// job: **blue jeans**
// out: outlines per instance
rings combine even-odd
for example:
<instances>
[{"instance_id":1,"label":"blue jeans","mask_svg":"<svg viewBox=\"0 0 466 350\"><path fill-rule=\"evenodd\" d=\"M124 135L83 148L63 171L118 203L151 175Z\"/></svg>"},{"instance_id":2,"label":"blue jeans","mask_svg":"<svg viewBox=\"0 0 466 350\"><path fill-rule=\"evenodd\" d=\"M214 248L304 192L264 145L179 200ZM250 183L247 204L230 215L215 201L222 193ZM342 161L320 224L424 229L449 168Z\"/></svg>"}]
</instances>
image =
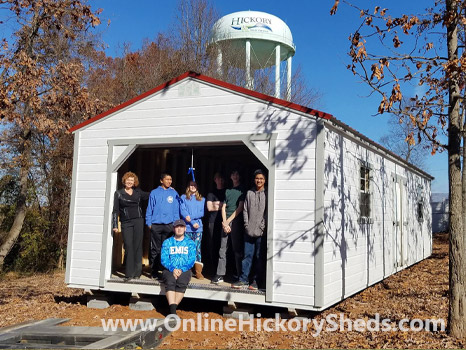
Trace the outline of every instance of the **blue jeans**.
<instances>
[{"instance_id":1,"label":"blue jeans","mask_svg":"<svg viewBox=\"0 0 466 350\"><path fill-rule=\"evenodd\" d=\"M252 237L245 233L244 236L244 256L242 262L242 273L240 279L241 282L249 283L249 276L254 259L255 257L255 269L253 269L251 276L251 282L256 281L257 276L262 276L263 266L263 260L261 246L262 237Z\"/></svg>"}]
</instances>

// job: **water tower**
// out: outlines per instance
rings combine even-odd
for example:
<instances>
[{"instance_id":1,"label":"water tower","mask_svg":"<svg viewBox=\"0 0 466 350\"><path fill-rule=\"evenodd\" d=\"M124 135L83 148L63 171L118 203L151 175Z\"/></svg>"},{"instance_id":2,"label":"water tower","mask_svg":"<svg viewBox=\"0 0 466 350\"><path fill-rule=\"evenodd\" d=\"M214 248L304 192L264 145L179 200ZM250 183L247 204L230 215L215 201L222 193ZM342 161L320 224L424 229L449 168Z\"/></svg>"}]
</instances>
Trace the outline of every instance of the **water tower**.
<instances>
[{"instance_id":1,"label":"water tower","mask_svg":"<svg viewBox=\"0 0 466 350\"><path fill-rule=\"evenodd\" d=\"M261 69L275 65L275 97L280 98L280 65L281 61L287 61L287 84L286 99L290 101L291 95L291 71L292 57L295 53L295 47L289 27L279 18L273 15L267 13L256 11L242 11L229 14L218 20L214 26L211 37L210 46L215 45L217 49L217 65L221 76L223 63L222 56L222 47L226 48L230 53L241 52L245 52L245 61L240 68L245 68L245 74L246 88L250 89L254 89L254 82L252 77L251 70Z\"/></svg>"}]
</instances>

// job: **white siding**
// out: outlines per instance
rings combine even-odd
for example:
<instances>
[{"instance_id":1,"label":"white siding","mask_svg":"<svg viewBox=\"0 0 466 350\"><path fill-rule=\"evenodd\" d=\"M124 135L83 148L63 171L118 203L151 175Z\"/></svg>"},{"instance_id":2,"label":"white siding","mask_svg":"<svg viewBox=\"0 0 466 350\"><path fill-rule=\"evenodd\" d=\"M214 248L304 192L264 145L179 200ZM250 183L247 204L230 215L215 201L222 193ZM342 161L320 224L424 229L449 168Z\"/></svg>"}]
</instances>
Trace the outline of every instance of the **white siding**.
<instances>
[{"instance_id":1,"label":"white siding","mask_svg":"<svg viewBox=\"0 0 466 350\"><path fill-rule=\"evenodd\" d=\"M430 194L430 181L374 151L371 147L350 138L347 133L328 125L326 129L324 160L324 189L316 188L316 118L307 117L201 82L187 79L77 131L79 146L74 184L76 188L71 228L72 238L68 271L68 283L89 288L98 288L102 269L109 274L109 255L104 263L102 253L111 249L111 241L103 248L104 236L110 237L110 232L103 232L105 212L111 209L115 175L109 184L108 159L110 152L109 141L131 139L155 140L160 139L176 141L179 137L237 135L276 134L274 161L274 191L272 244L269 248L272 258L272 302L313 307L315 277L314 255L315 207L316 191L324 191L324 240L323 251L324 305L332 304L431 254L432 248ZM359 223L359 169L361 160L367 162L371 168L372 224ZM406 241L405 249L406 261L398 265L397 231L395 230L396 212L395 182L402 184L406 223L403 227ZM269 141L253 141L259 153L268 159ZM416 210L419 197L424 198L424 221L418 223ZM113 149L113 161L124 151L125 147L118 146Z\"/></svg>"},{"instance_id":2,"label":"white siding","mask_svg":"<svg viewBox=\"0 0 466 350\"><path fill-rule=\"evenodd\" d=\"M201 82L186 80L169 88L78 131L80 144L77 167L75 213L73 220L73 237L69 284L85 284L89 287L97 287L101 262L99 254L103 237L110 232L103 232L106 200L108 140L166 138L244 134L277 134L275 154L275 189L273 247L273 299L277 302L313 305L314 289L314 277L313 241L315 194L315 147L316 131L315 118L302 116ZM259 152L268 157L267 142L256 142ZM86 260L86 252L92 252Z\"/></svg>"},{"instance_id":3,"label":"white siding","mask_svg":"<svg viewBox=\"0 0 466 350\"><path fill-rule=\"evenodd\" d=\"M402 268L421 260L431 254L430 215L429 206L430 182L402 166L376 153L370 147L350 139L345 133L331 127L326 129L325 152L325 164L324 179L325 183L324 202L325 239L324 244L324 304L329 305L365 288ZM396 234L394 230L395 211L394 182L398 174L399 180L404 179L405 207L406 213L404 231L407 235L407 263L400 267L396 267ZM371 195L371 212L372 224L359 223L360 162L367 162L371 169L370 191ZM416 211L420 185L425 205L424 222L418 223Z\"/></svg>"}]
</instances>

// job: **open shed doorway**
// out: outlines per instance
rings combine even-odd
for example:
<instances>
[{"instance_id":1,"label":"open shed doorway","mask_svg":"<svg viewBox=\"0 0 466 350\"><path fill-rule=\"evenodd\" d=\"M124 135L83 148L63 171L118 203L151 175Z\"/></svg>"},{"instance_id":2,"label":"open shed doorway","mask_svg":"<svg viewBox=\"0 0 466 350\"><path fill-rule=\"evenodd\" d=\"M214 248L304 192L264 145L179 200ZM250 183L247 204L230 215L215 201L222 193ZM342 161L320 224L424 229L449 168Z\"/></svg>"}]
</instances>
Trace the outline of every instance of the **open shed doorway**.
<instances>
[{"instance_id":1,"label":"open shed doorway","mask_svg":"<svg viewBox=\"0 0 466 350\"><path fill-rule=\"evenodd\" d=\"M222 173L226 181L226 188L231 187L230 173L234 168L239 170L243 187L247 190L254 186L254 179L253 174L256 169L263 169L268 180L268 168L241 142L233 144L209 145L158 146L150 145L139 146L123 164L118 171L118 187L120 189L122 176L128 171L136 173L139 178L140 188L144 191L149 192L160 185L160 174L167 171L173 178L172 187L181 195L185 192L188 182L192 179L192 175L188 173L192 158L195 171L195 176L199 191L204 197L216 187L213 178L216 172ZM121 234L114 235L112 259L112 276L124 277L124 252ZM149 278L150 274L149 261L150 237L150 230L145 226L143 245L143 278ZM205 210L204 223L204 232L208 226L208 217L207 210ZM214 270L215 268L205 266L205 270ZM203 257L206 246L202 245ZM145 212L146 202L142 211ZM232 262L228 263L231 269ZM204 283L209 283L208 278ZM211 277L208 273L205 277Z\"/></svg>"}]
</instances>

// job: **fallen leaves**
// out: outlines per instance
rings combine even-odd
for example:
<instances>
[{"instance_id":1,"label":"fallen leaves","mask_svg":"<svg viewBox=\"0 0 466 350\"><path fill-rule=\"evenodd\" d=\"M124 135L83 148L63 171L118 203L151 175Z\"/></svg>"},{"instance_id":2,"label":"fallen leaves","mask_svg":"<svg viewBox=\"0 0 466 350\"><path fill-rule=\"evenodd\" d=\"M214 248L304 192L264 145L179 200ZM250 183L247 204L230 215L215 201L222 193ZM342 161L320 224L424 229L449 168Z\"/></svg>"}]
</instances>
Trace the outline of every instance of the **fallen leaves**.
<instances>
[{"instance_id":1,"label":"fallen leaves","mask_svg":"<svg viewBox=\"0 0 466 350\"><path fill-rule=\"evenodd\" d=\"M431 257L390 277L323 312L314 315L314 320L319 321L331 314L343 314L346 320L373 319L378 313L381 319L386 318L392 320L391 325L396 326L401 319L448 319L448 234L441 234L434 239L433 253ZM397 348L401 349L416 348L461 348L465 346L463 342L450 337L444 332L421 331L417 332L349 331L323 331L317 336L313 336L313 330L294 332L267 332L249 331L246 326L246 331L226 332L212 331L190 332L176 331L166 338L160 347L161 349L204 348L330 348ZM63 273L53 273L23 277L12 274L4 276L0 285L0 328L32 319L38 320L53 317L72 318L67 325L100 326L102 318L141 318L164 317L158 308L166 308L164 297L160 297L160 307L156 303L157 311L134 311L127 306L116 304L104 310L88 309L85 304L86 298L83 291L66 287ZM196 313L188 310L195 310L196 299L184 299L179 313L181 318L196 318ZM208 319L223 319L220 315L207 307L201 312L208 312Z\"/></svg>"}]
</instances>

